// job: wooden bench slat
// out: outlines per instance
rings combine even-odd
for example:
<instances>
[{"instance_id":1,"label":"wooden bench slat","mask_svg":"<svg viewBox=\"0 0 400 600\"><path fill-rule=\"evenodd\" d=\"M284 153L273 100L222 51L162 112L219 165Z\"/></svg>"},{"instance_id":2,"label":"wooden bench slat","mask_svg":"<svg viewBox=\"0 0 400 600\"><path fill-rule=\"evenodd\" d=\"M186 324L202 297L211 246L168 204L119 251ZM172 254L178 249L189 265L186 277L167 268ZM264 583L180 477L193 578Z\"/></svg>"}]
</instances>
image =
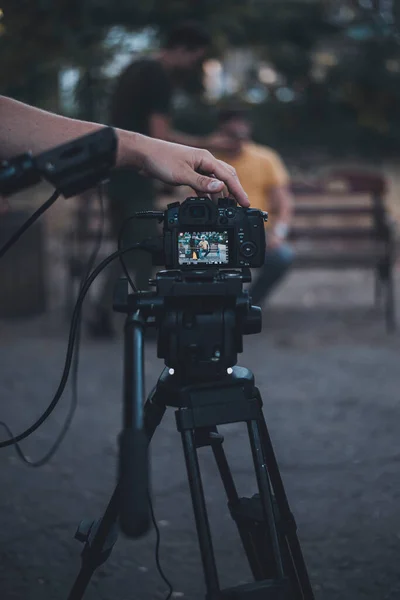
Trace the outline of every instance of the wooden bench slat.
<instances>
[{"instance_id":1,"label":"wooden bench slat","mask_svg":"<svg viewBox=\"0 0 400 600\"><path fill-rule=\"evenodd\" d=\"M340 198L345 196L362 197L370 197L375 195L371 190L365 189L353 190L350 188L346 188L340 189L332 187L316 187L310 186L310 187L298 185L292 185L290 188L293 195L300 197L303 196L318 196L325 197L329 196L333 198L335 197Z\"/></svg>"},{"instance_id":2,"label":"wooden bench slat","mask_svg":"<svg viewBox=\"0 0 400 600\"><path fill-rule=\"evenodd\" d=\"M385 255L377 252L361 254L347 253L312 254L295 254L293 265L296 268L321 268L325 269L330 268L338 269L351 268L372 268L380 264Z\"/></svg>"},{"instance_id":3,"label":"wooden bench slat","mask_svg":"<svg viewBox=\"0 0 400 600\"><path fill-rule=\"evenodd\" d=\"M308 204L308 205L295 204L294 209L295 216L300 215L322 215L337 215L341 216L354 215L373 215L375 212L384 215L385 211L383 207L376 209L373 207L344 205L346 206L324 206Z\"/></svg>"},{"instance_id":4,"label":"wooden bench slat","mask_svg":"<svg viewBox=\"0 0 400 600\"><path fill-rule=\"evenodd\" d=\"M384 239L384 235L380 236L379 237L375 228L354 228L348 227L344 228L336 227L323 227L317 226L315 227L293 227L290 232L289 239L292 240L296 240L309 238L314 239L335 239L368 240L375 241Z\"/></svg>"}]
</instances>

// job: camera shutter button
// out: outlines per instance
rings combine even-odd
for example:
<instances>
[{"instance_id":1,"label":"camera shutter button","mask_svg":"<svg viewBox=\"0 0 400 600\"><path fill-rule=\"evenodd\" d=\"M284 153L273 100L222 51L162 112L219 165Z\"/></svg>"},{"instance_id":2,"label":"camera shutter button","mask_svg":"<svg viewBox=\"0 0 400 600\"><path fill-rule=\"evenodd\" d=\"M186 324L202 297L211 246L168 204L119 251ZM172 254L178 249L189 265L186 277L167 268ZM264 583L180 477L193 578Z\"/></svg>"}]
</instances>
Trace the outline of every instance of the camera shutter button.
<instances>
[{"instance_id":1,"label":"camera shutter button","mask_svg":"<svg viewBox=\"0 0 400 600\"><path fill-rule=\"evenodd\" d=\"M252 242L246 242L241 245L240 249L240 253L247 258L251 257L256 253L257 249L256 245Z\"/></svg>"}]
</instances>

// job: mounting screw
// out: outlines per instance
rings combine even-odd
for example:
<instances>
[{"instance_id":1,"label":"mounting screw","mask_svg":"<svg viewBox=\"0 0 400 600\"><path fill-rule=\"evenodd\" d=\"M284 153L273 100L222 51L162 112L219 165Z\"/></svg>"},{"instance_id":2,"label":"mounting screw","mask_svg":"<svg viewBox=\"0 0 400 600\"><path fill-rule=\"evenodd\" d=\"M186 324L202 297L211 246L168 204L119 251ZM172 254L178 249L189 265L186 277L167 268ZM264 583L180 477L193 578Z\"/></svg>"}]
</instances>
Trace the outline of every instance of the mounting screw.
<instances>
[{"instance_id":1,"label":"mounting screw","mask_svg":"<svg viewBox=\"0 0 400 600\"><path fill-rule=\"evenodd\" d=\"M91 529L95 521L83 520L79 525L74 537L79 541L83 543L85 543L88 541Z\"/></svg>"},{"instance_id":2,"label":"mounting screw","mask_svg":"<svg viewBox=\"0 0 400 600\"><path fill-rule=\"evenodd\" d=\"M220 360L221 354L220 350L218 349L217 348L214 352L213 357L210 359L214 362L218 362Z\"/></svg>"}]
</instances>

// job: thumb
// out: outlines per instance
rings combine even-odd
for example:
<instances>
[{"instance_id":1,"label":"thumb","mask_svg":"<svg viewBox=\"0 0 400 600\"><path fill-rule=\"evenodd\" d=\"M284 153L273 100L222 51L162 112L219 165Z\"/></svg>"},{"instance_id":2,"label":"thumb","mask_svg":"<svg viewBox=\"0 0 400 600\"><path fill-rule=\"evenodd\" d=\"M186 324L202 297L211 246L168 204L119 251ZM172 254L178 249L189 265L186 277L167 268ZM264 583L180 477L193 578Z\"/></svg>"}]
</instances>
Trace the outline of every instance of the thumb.
<instances>
[{"instance_id":1,"label":"thumb","mask_svg":"<svg viewBox=\"0 0 400 600\"><path fill-rule=\"evenodd\" d=\"M198 192L211 193L217 193L223 190L225 184L221 181L217 179L198 174L193 172L192 181L188 184L193 188Z\"/></svg>"}]
</instances>

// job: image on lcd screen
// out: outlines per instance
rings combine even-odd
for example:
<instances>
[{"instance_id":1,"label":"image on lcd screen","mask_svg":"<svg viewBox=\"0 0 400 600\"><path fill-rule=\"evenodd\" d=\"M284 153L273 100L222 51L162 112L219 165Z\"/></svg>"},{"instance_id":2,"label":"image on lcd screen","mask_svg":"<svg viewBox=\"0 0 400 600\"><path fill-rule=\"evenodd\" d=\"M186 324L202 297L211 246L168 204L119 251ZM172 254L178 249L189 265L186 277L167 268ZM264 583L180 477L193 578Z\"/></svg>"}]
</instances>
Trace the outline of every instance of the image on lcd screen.
<instances>
[{"instance_id":1,"label":"image on lcd screen","mask_svg":"<svg viewBox=\"0 0 400 600\"><path fill-rule=\"evenodd\" d=\"M228 231L201 231L199 232L180 232L178 238L178 245L179 265L221 265L228 264L229 258Z\"/></svg>"}]
</instances>

